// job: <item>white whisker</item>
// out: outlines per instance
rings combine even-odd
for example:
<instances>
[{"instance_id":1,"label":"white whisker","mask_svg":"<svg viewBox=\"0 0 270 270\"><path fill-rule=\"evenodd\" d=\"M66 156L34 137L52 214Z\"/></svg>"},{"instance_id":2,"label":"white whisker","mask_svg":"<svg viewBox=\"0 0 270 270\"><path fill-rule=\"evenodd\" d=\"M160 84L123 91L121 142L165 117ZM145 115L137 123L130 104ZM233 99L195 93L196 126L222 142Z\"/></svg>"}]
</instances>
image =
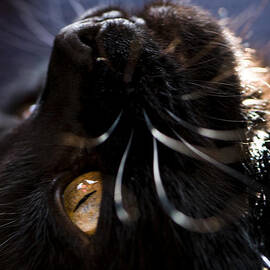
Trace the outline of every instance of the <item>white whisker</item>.
<instances>
[{"instance_id":1,"label":"white whisker","mask_svg":"<svg viewBox=\"0 0 270 270\"><path fill-rule=\"evenodd\" d=\"M18 236L14 233L15 234L13 234L6 240L0 244L0 248L1 248L14 238Z\"/></svg>"},{"instance_id":2,"label":"white whisker","mask_svg":"<svg viewBox=\"0 0 270 270\"><path fill-rule=\"evenodd\" d=\"M78 1L72 0L68 0L69 2L69 3L73 9L77 16L81 16L86 10Z\"/></svg>"},{"instance_id":3,"label":"white whisker","mask_svg":"<svg viewBox=\"0 0 270 270\"><path fill-rule=\"evenodd\" d=\"M270 84L268 83L264 80L260 79L261 84L262 83L269 88L270 88Z\"/></svg>"},{"instance_id":4,"label":"white whisker","mask_svg":"<svg viewBox=\"0 0 270 270\"><path fill-rule=\"evenodd\" d=\"M261 257L265 265L265 266L270 267L270 261L266 256L262 255L261 255Z\"/></svg>"},{"instance_id":5,"label":"white whisker","mask_svg":"<svg viewBox=\"0 0 270 270\"><path fill-rule=\"evenodd\" d=\"M0 226L1 229L7 227L12 224L16 222L16 220L13 220L11 221L1 225Z\"/></svg>"},{"instance_id":6,"label":"white whisker","mask_svg":"<svg viewBox=\"0 0 270 270\"><path fill-rule=\"evenodd\" d=\"M16 39L19 41L22 41L31 45L41 47L39 46L43 46L43 43L33 38L33 34L21 28L18 28L10 26L7 27L7 22L5 22L0 19L0 31L1 35L5 35L11 39L11 40Z\"/></svg>"},{"instance_id":7,"label":"white whisker","mask_svg":"<svg viewBox=\"0 0 270 270\"><path fill-rule=\"evenodd\" d=\"M171 112L167 110L166 110L169 115L181 125L186 128L205 137L207 137L213 139L227 141L240 141L244 138L245 130L216 130L199 127L197 127L181 119Z\"/></svg>"},{"instance_id":8,"label":"white whisker","mask_svg":"<svg viewBox=\"0 0 270 270\"><path fill-rule=\"evenodd\" d=\"M206 118L212 119L224 122L240 123L247 122L244 120L238 120L226 119L210 116L206 116Z\"/></svg>"},{"instance_id":9,"label":"white whisker","mask_svg":"<svg viewBox=\"0 0 270 270\"><path fill-rule=\"evenodd\" d=\"M199 99L200 98L206 96L206 94L199 91L198 91L191 93L182 95L181 98L183 101L187 101Z\"/></svg>"},{"instance_id":10,"label":"white whisker","mask_svg":"<svg viewBox=\"0 0 270 270\"><path fill-rule=\"evenodd\" d=\"M55 21L59 28L61 28L67 25L67 23L64 17L63 12L61 1L49 1L49 9L51 16L52 20Z\"/></svg>"},{"instance_id":11,"label":"white whisker","mask_svg":"<svg viewBox=\"0 0 270 270\"><path fill-rule=\"evenodd\" d=\"M32 54L36 55L40 55L40 52L34 49L35 48L35 44L30 43L26 41L21 40L17 37L9 35L11 34L1 32L3 33L0 33L1 38L1 42L20 50L23 52Z\"/></svg>"},{"instance_id":12,"label":"white whisker","mask_svg":"<svg viewBox=\"0 0 270 270\"><path fill-rule=\"evenodd\" d=\"M61 145L74 147L82 149L85 148L92 148L97 146L105 142L111 135L117 126L121 118L122 114L122 112L121 112L110 128L104 133L101 135L95 138L88 138L75 135L76 134L67 133L61 136Z\"/></svg>"},{"instance_id":13,"label":"white whisker","mask_svg":"<svg viewBox=\"0 0 270 270\"><path fill-rule=\"evenodd\" d=\"M153 164L153 169L155 185L157 193L161 203L164 210L170 217L175 223L187 230L202 233L213 233L221 230L224 226L228 224L228 221L232 222L234 220L240 217L243 213L243 209L239 207L234 214L229 212L232 212L237 205L239 198L231 202L230 205L219 214L219 216L213 216L206 218L198 218L198 219L190 217L186 215L182 212L176 209L170 202L166 194L161 178L159 167L158 154L157 143L155 138L153 138L154 155ZM227 221L224 219L227 218Z\"/></svg>"},{"instance_id":14,"label":"white whisker","mask_svg":"<svg viewBox=\"0 0 270 270\"><path fill-rule=\"evenodd\" d=\"M160 131L153 127L151 122L145 111L144 110L144 114L147 125L153 137L166 146L180 153L185 155L199 160L204 160L198 155L194 154L194 152L189 149L185 144L162 133ZM238 145L234 145L232 146L231 146L220 148L209 147L209 148L198 146L196 146L196 149L198 149L202 152L208 155L214 159L217 160L222 163L227 164L238 162L240 161L240 146Z\"/></svg>"},{"instance_id":15,"label":"white whisker","mask_svg":"<svg viewBox=\"0 0 270 270\"><path fill-rule=\"evenodd\" d=\"M24 23L32 33L34 33L39 40L50 47L52 47L54 39L54 36L48 32L45 28L33 15L30 8L25 2L21 1L14 1L16 2L11 1L10 3L12 3L15 8L19 10L18 14Z\"/></svg>"},{"instance_id":16,"label":"white whisker","mask_svg":"<svg viewBox=\"0 0 270 270\"><path fill-rule=\"evenodd\" d=\"M270 192L268 188L258 182L256 182L247 176L220 162L211 157L205 153L204 153L199 149L190 144L179 135L175 132L174 131L175 134L192 152L203 160L213 165L220 170L238 180L245 185L256 191L264 189L265 193L270 194Z\"/></svg>"},{"instance_id":17,"label":"white whisker","mask_svg":"<svg viewBox=\"0 0 270 270\"><path fill-rule=\"evenodd\" d=\"M115 184L114 199L116 211L118 218L123 222L128 222L130 219L128 212L125 209L123 205L122 188L122 183L123 179L124 169L126 162L126 161L130 148L133 137L133 130L130 136L129 141L122 158L120 164L116 178Z\"/></svg>"}]
</instances>

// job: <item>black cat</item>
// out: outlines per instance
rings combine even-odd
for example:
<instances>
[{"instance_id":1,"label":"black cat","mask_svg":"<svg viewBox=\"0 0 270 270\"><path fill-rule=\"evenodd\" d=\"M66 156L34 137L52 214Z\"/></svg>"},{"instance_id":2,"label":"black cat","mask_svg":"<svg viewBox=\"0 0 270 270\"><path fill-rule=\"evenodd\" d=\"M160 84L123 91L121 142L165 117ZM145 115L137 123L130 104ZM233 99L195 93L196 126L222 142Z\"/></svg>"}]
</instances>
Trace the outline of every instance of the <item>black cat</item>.
<instances>
[{"instance_id":1,"label":"black cat","mask_svg":"<svg viewBox=\"0 0 270 270\"><path fill-rule=\"evenodd\" d=\"M0 139L0 269L10 270L53 269L110 269L114 270L131 269L268 269L270 264L267 258L269 251L268 228L268 189L269 153L267 146L266 118L263 111L267 105L261 101L261 90L267 90L267 69L257 68L248 49L243 49L238 40L206 13L198 8L155 1L136 14L130 14L119 8L91 9L75 22L61 30L54 43L45 87L31 115ZM97 190L89 192L77 202L70 214L66 206L75 198L65 194L75 178L87 172L100 172L102 185L101 205L94 214L98 220L93 232L86 234L74 219L75 212L89 200L95 204L93 195L98 199ZM76 184L75 192L82 187Z\"/></svg>"}]
</instances>

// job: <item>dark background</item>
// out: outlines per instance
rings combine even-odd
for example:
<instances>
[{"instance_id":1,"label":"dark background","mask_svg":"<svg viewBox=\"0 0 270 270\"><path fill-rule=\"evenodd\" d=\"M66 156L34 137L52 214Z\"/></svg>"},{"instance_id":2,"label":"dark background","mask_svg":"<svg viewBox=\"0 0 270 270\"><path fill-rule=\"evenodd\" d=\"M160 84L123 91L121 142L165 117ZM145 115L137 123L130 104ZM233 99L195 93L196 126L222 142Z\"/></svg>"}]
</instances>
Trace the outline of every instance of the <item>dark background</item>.
<instances>
[{"instance_id":1,"label":"dark background","mask_svg":"<svg viewBox=\"0 0 270 270\"><path fill-rule=\"evenodd\" d=\"M84 8L88 8L96 5L117 4L128 7L130 9L138 9L147 1L137 0L126 1L122 0L115 1L79 0L0 0L0 100L2 90L12 89L20 81L27 84L33 83L37 80L40 70L45 69L49 58L51 47L55 34L65 25L70 23L76 16L82 12ZM259 56L266 63L270 64L270 0L192 0L181 1L187 4L196 4L208 9L215 17L226 19L230 28L240 36L241 36L245 45L256 48Z\"/></svg>"}]
</instances>

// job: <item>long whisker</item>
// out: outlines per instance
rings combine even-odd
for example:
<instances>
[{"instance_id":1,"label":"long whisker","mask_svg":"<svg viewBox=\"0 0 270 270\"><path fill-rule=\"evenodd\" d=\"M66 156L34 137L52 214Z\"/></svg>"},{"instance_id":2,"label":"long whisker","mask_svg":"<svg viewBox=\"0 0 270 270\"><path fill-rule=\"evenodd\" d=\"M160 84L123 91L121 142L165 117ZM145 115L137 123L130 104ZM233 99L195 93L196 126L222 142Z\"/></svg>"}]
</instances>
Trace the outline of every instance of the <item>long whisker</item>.
<instances>
[{"instance_id":1,"label":"long whisker","mask_svg":"<svg viewBox=\"0 0 270 270\"><path fill-rule=\"evenodd\" d=\"M182 100L185 101L189 101L199 99L207 95L205 94L207 93L204 93L200 91L196 91L188 94L183 94L181 97Z\"/></svg>"},{"instance_id":2,"label":"long whisker","mask_svg":"<svg viewBox=\"0 0 270 270\"><path fill-rule=\"evenodd\" d=\"M207 118L220 121L224 122L235 123L244 123L247 121L245 120L238 120L226 119L210 116L204 116Z\"/></svg>"},{"instance_id":3,"label":"long whisker","mask_svg":"<svg viewBox=\"0 0 270 270\"><path fill-rule=\"evenodd\" d=\"M58 27L62 28L63 26L67 25L67 23L63 14L64 13L62 7L62 2L60 1L49 1L49 10L51 15L51 19L58 25Z\"/></svg>"},{"instance_id":4,"label":"long whisker","mask_svg":"<svg viewBox=\"0 0 270 270\"><path fill-rule=\"evenodd\" d=\"M43 46L44 44L38 40L35 40L30 32L25 30L21 28L20 29L15 26L11 25L8 25L7 27L7 21L0 19L0 27L1 35L4 34L11 37L9 38L11 39L16 36L17 40L23 41L26 43L32 44L32 43L37 46ZM47 46L46 47L47 49Z\"/></svg>"},{"instance_id":5,"label":"long whisker","mask_svg":"<svg viewBox=\"0 0 270 270\"><path fill-rule=\"evenodd\" d=\"M262 190L267 193L270 194L270 192L267 187L259 183L254 181L249 177L224 164L223 164L206 154L201 151L197 148L190 144L185 140L178 134L174 131L175 134L192 152L203 160L213 165L220 170L238 180L255 191Z\"/></svg>"},{"instance_id":6,"label":"long whisker","mask_svg":"<svg viewBox=\"0 0 270 270\"><path fill-rule=\"evenodd\" d=\"M241 97L243 95L239 94L227 94L216 92L214 92L215 88L209 87L204 86L204 90L205 90L202 94L202 91L194 91L194 93L188 94L186 94L181 97L183 101L184 100L191 100L196 98L195 97L199 98L200 97L205 97L210 96L214 97L227 98ZM198 86L202 87L201 86L194 83L192 83L192 85ZM188 99L187 96L190 96L190 98ZM214 90L212 91L206 91L208 90ZM184 97L186 98L183 98Z\"/></svg>"},{"instance_id":7,"label":"long whisker","mask_svg":"<svg viewBox=\"0 0 270 270\"><path fill-rule=\"evenodd\" d=\"M26 41L20 40L18 37L14 36L9 35L11 34L5 33L0 30L1 42L13 47L22 51L23 52L30 54L28 53L35 55L40 55L40 46L39 49L36 44L32 44ZM36 46L39 50L35 50L35 48Z\"/></svg>"},{"instance_id":8,"label":"long whisker","mask_svg":"<svg viewBox=\"0 0 270 270\"><path fill-rule=\"evenodd\" d=\"M16 222L16 220L12 220L12 221L6 223L0 226L1 229L7 227L12 224ZM9 220L10 220L10 219L9 218Z\"/></svg>"},{"instance_id":9,"label":"long whisker","mask_svg":"<svg viewBox=\"0 0 270 270\"><path fill-rule=\"evenodd\" d=\"M34 33L39 40L50 47L52 47L54 39L54 36L50 33L45 28L33 15L30 8L25 2L19 1L14 1L16 2L11 1L10 3L19 11L19 15L21 18L23 22L28 28L30 31Z\"/></svg>"},{"instance_id":10,"label":"long whisker","mask_svg":"<svg viewBox=\"0 0 270 270\"><path fill-rule=\"evenodd\" d=\"M261 257L266 267L270 267L270 261L266 256L262 255L261 256Z\"/></svg>"},{"instance_id":11,"label":"long whisker","mask_svg":"<svg viewBox=\"0 0 270 270\"><path fill-rule=\"evenodd\" d=\"M6 240L4 242L0 243L0 247L1 249L10 241L14 238L18 236L14 233L15 234L13 234Z\"/></svg>"},{"instance_id":12,"label":"long whisker","mask_svg":"<svg viewBox=\"0 0 270 270\"><path fill-rule=\"evenodd\" d=\"M131 145L133 137L133 133L135 133L132 131L130 136L129 141L126 148L122 158L120 164L116 178L114 194L114 199L116 211L116 213L119 219L123 222L128 222L130 219L128 212L125 209L123 205L122 190L122 183L124 171L125 166L127 158Z\"/></svg>"},{"instance_id":13,"label":"long whisker","mask_svg":"<svg viewBox=\"0 0 270 270\"><path fill-rule=\"evenodd\" d=\"M148 128L150 131L153 137L166 146L180 153L193 158L200 160L204 160L201 156L197 155L188 147L183 143L178 140L172 138L162 133L158 130L154 128L150 120L145 111L144 110L144 115ZM215 147L207 148L199 146L196 146L196 149L199 149L201 152L206 153L214 159L217 160L222 163L227 164L238 162L239 162L240 158L239 151L240 153L240 146L238 145L232 145L234 146L230 146L221 148L213 148Z\"/></svg>"},{"instance_id":14,"label":"long whisker","mask_svg":"<svg viewBox=\"0 0 270 270\"><path fill-rule=\"evenodd\" d=\"M166 108L167 113L175 120L181 125L185 128L186 128L202 136L207 137L213 139L227 141L241 141L244 137L244 130L215 130L206 128L198 127L195 126L181 119L174 114L168 110Z\"/></svg>"},{"instance_id":15,"label":"long whisker","mask_svg":"<svg viewBox=\"0 0 270 270\"><path fill-rule=\"evenodd\" d=\"M190 231L202 233L211 233L216 232L222 229L227 223L224 217L226 216L232 221L237 218L243 214L243 209L239 208L238 213L233 216L229 213L234 207L232 206L237 206L236 202L232 202L230 206L229 206L221 212L222 215L217 216L213 216L206 218L198 218L198 219L190 217L186 215L182 212L176 209L173 204L171 204L167 196L162 182L159 168L158 153L157 142L155 138L153 138L154 157L153 162L153 169L155 185L158 196L162 206L164 210L173 221L180 226Z\"/></svg>"},{"instance_id":16,"label":"long whisker","mask_svg":"<svg viewBox=\"0 0 270 270\"><path fill-rule=\"evenodd\" d=\"M79 1L72 0L68 0L70 5L73 9L77 16L81 16L86 10L83 6L83 5L78 2Z\"/></svg>"},{"instance_id":17,"label":"long whisker","mask_svg":"<svg viewBox=\"0 0 270 270\"><path fill-rule=\"evenodd\" d=\"M87 138L75 135L76 134L66 133L61 136L61 145L79 148L81 149L86 148L92 148L97 146L105 142L111 135L117 126L121 118L122 114L122 112L121 112L113 123L112 125L106 132L99 136L94 138Z\"/></svg>"}]
</instances>

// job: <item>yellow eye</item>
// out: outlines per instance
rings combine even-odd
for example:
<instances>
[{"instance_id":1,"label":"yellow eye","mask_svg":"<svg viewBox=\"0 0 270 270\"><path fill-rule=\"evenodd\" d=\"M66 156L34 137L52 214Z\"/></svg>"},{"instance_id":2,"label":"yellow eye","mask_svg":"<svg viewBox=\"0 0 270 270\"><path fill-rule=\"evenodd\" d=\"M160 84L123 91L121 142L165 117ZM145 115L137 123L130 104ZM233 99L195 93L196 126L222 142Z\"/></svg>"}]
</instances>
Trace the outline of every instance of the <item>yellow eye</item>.
<instances>
[{"instance_id":1,"label":"yellow eye","mask_svg":"<svg viewBox=\"0 0 270 270\"><path fill-rule=\"evenodd\" d=\"M74 224L78 226L81 230L89 235L94 234L97 226L100 211L100 207L102 195L102 178L100 172L90 172L80 176L68 185L64 192L64 203L65 209L68 215Z\"/></svg>"}]
</instances>

